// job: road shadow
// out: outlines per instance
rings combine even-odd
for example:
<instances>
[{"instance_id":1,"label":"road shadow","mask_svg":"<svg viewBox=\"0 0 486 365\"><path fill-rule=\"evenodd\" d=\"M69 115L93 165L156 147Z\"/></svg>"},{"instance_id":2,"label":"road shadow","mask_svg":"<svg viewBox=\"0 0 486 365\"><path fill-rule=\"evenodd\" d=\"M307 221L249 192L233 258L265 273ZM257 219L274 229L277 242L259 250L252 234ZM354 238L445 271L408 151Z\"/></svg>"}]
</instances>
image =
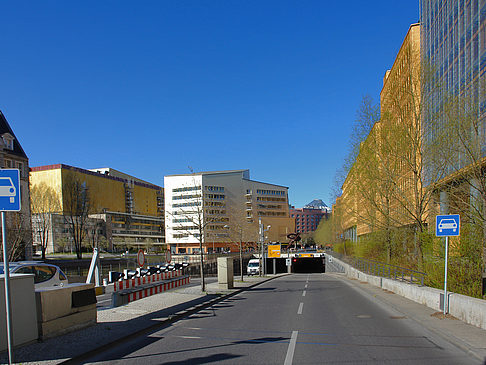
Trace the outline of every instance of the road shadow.
<instances>
[{"instance_id":1,"label":"road shadow","mask_svg":"<svg viewBox=\"0 0 486 365\"><path fill-rule=\"evenodd\" d=\"M210 301L220 296L218 295L206 295L206 296L151 312L128 320L124 320L98 323L93 326L39 342L33 343L18 347L13 350L15 363L22 363L55 360L60 361L67 360L84 354L93 350L112 343L116 344L119 340L131 335L147 331L152 331L156 328L159 329L171 324L165 321L172 318L176 313L187 310L193 307ZM8 363L8 353L5 351L0 354L0 363ZM122 312L119 316L123 316Z\"/></svg>"},{"instance_id":2,"label":"road shadow","mask_svg":"<svg viewBox=\"0 0 486 365\"><path fill-rule=\"evenodd\" d=\"M206 346L192 346L189 348L147 353L148 354L142 354L130 355L135 351L159 340L165 339L163 337L151 338L147 337L130 343L124 346L120 349L115 349L112 351L108 351L93 358L89 359L89 363L104 362L110 362L123 358L123 360L142 363L145 358L150 358L152 362L156 356L165 357L180 354L190 354L195 351L202 351L225 348L234 346L252 344L283 343L287 343L291 340L287 337L265 337L232 341L226 343ZM170 362L164 362L160 364L202 364L210 362L215 362L232 358L241 357L244 355L236 355L223 353L200 357L191 357L181 360ZM205 359L206 362L193 362L194 359L201 361ZM223 355L233 357L220 357Z\"/></svg>"}]
</instances>

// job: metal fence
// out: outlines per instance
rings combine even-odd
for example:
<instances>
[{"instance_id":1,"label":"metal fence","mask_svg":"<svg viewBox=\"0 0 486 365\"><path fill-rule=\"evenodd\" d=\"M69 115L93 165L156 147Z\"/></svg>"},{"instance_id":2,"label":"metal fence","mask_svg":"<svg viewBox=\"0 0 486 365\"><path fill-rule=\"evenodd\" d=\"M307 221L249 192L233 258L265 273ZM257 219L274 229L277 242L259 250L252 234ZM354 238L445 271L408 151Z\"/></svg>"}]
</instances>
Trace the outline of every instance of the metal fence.
<instances>
[{"instance_id":1,"label":"metal fence","mask_svg":"<svg viewBox=\"0 0 486 365\"><path fill-rule=\"evenodd\" d=\"M357 269L367 274L398 280L415 284L424 285L424 281L427 274L426 273L381 262L373 260L350 256L346 256L333 252L328 254L340 259Z\"/></svg>"},{"instance_id":2,"label":"metal fence","mask_svg":"<svg viewBox=\"0 0 486 365\"><path fill-rule=\"evenodd\" d=\"M75 260L56 260L50 259L44 261L51 263L60 267L63 272L67 275L70 282L84 282L88 274L91 259ZM101 259L100 264L102 277L107 278L109 271L114 271L121 272L125 269L135 270L138 266L135 257L122 258ZM184 260L185 257L181 257L173 256L173 262L185 262L189 261L190 265L184 269L185 274L195 277L200 277L200 270L199 255L195 255L189 260ZM206 276L217 276L217 257L222 255L205 255L204 262L204 272ZM240 261L238 255L224 255L224 257L233 257L234 276L240 275ZM246 266L252 255L246 255L243 258L243 271L246 275ZM155 258L151 258L148 266L154 266L158 264L162 264L165 262L155 262Z\"/></svg>"}]
</instances>

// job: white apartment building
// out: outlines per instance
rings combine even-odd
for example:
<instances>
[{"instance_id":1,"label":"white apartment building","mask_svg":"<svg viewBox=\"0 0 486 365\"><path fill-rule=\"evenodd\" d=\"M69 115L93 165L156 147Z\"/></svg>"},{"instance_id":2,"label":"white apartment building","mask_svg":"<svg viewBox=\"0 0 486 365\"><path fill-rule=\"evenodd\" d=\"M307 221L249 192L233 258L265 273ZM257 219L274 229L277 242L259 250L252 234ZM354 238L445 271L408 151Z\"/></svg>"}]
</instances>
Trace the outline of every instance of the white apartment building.
<instances>
[{"instance_id":1,"label":"white apartment building","mask_svg":"<svg viewBox=\"0 0 486 365\"><path fill-rule=\"evenodd\" d=\"M191 174L164 176L165 202L166 241L174 253L195 253L199 251L199 243L201 238L205 252L237 251L239 241L249 245L258 241L258 219L262 219L263 224L271 226L267 233L268 241L285 241L288 233L294 232L295 223L289 216L288 187L250 180L250 170L230 170L226 171L202 172Z\"/></svg>"}]
</instances>

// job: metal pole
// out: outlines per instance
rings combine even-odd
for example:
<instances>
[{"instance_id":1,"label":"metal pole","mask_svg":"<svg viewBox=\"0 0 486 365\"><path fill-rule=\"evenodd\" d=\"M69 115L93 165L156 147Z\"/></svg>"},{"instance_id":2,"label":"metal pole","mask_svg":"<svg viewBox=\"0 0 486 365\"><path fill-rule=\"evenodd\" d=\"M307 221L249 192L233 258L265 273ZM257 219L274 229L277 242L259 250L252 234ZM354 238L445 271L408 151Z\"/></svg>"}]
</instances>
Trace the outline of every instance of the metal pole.
<instances>
[{"instance_id":1,"label":"metal pole","mask_svg":"<svg viewBox=\"0 0 486 365\"><path fill-rule=\"evenodd\" d=\"M9 274L8 255L6 233L5 212L1 211L2 231L3 251L4 269L5 295L6 318L7 320L7 336L8 350L9 364L13 364L13 343L12 320L11 316L10 295L10 290L9 281L10 277Z\"/></svg>"},{"instance_id":2,"label":"metal pole","mask_svg":"<svg viewBox=\"0 0 486 365\"><path fill-rule=\"evenodd\" d=\"M239 254L240 258L240 269L241 279L242 283L244 281L243 274L243 266L242 249L242 230L240 227L240 250Z\"/></svg>"},{"instance_id":3,"label":"metal pole","mask_svg":"<svg viewBox=\"0 0 486 365\"><path fill-rule=\"evenodd\" d=\"M447 282L448 262L448 236L446 236L445 239L445 262L444 281L444 297L443 310L443 314L446 315L448 310L448 306L447 289Z\"/></svg>"},{"instance_id":4,"label":"metal pole","mask_svg":"<svg viewBox=\"0 0 486 365\"><path fill-rule=\"evenodd\" d=\"M261 247L260 262L260 269L259 267L260 276L262 276L263 266L263 238L262 240L263 234L263 226L261 220L261 218L259 218L259 239Z\"/></svg>"}]
</instances>

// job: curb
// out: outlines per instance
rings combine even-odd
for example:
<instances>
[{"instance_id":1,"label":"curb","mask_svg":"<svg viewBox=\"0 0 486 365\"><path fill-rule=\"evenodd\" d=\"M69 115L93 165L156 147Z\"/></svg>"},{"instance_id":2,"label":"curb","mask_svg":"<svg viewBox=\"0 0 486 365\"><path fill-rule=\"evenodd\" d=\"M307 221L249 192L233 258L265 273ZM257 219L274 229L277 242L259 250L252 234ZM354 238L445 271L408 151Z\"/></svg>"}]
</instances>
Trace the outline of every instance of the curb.
<instances>
[{"instance_id":1,"label":"curb","mask_svg":"<svg viewBox=\"0 0 486 365\"><path fill-rule=\"evenodd\" d=\"M110 342L95 348L87 352L62 362L59 364L82 364L83 361L108 349L133 339L135 337L151 332L155 330L162 329L175 322L183 318L198 312L226 299L241 293L242 292L277 278L289 275L288 273L282 275L271 277L253 284L247 287L242 288L230 293L220 295L214 298L190 308L180 311L168 316L168 318L152 325L118 338Z\"/></svg>"}]
</instances>

